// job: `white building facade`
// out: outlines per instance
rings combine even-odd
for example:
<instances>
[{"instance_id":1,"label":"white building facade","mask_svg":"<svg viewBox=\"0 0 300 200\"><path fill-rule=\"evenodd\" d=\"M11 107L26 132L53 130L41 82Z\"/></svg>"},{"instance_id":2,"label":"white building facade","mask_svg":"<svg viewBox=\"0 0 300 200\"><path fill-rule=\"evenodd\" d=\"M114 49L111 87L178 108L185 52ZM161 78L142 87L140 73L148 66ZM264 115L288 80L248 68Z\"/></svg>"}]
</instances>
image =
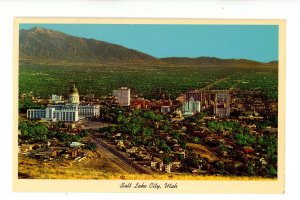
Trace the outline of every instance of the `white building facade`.
<instances>
[{"instance_id":1,"label":"white building facade","mask_svg":"<svg viewBox=\"0 0 300 200\"><path fill-rule=\"evenodd\" d=\"M195 101L193 97L189 97L191 98L187 101L185 101L182 107L183 115L192 115L196 113L196 112L200 112L201 110L201 102L199 101Z\"/></svg>"},{"instance_id":2,"label":"white building facade","mask_svg":"<svg viewBox=\"0 0 300 200\"><path fill-rule=\"evenodd\" d=\"M96 117L100 115L100 105L93 105L89 104L85 105L81 105L79 101L79 94L77 89L74 85L70 92L68 100L68 103L64 104L58 104L48 105L47 108L43 109L28 109L27 112L27 118L32 119L44 119L54 121L58 121L75 122L79 120L81 118L92 117Z\"/></svg>"},{"instance_id":3,"label":"white building facade","mask_svg":"<svg viewBox=\"0 0 300 200\"><path fill-rule=\"evenodd\" d=\"M51 102L56 103L62 103L63 99L62 96L53 94L51 97Z\"/></svg>"}]
</instances>

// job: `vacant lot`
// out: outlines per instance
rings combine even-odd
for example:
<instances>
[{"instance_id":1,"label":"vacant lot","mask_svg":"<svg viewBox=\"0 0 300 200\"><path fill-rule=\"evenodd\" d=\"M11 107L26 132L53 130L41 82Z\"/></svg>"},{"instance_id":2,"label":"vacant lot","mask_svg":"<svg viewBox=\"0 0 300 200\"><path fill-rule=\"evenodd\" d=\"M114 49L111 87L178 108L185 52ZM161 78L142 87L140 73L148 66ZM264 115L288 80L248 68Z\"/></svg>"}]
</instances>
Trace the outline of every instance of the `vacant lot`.
<instances>
[{"instance_id":1,"label":"vacant lot","mask_svg":"<svg viewBox=\"0 0 300 200\"><path fill-rule=\"evenodd\" d=\"M211 162L219 160L219 158L212 152L208 150L208 148L200 144L188 143L187 146L193 149L194 152L199 155L203 158L207 158L209 162Z\"/></svg>"},{"instance_id":2,"label":"vacant lot","mask_svg":"<svg viewBox=\"0 0 300 200\"><path fill-rule=\"evenodd\" d=\"M180 174L173 173L171 174L155 174L151 175L128 173L116 170L111 164L110 162L103 162L99 160L91 160L90 159L91 163L80 163L58 162L42 162L23 156L19 156L19 169L18 173L20 179L97 179L101 180L102 179L119 180L123 179L130 180L262 180L262 178L258 177L248 177L206 176L202 175ZM263 180L275 180L265 178Z\"/></svg>"}]
</instances>

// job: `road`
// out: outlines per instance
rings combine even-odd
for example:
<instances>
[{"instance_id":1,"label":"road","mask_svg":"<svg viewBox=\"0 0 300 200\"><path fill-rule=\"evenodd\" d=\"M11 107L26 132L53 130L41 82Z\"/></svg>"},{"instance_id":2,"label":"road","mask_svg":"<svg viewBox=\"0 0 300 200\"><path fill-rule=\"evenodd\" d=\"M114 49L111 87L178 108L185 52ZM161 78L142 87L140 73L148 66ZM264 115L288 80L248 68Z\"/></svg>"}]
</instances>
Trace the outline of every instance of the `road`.
<instances>
[{"instance_id":1,"label":"road","mask_svg":"<svg viewBox=\"0 0 300 200\"><path fill-rule=\"evenodd\" d=\"M232 74L226 77L219 79L212 83L211 83L208 85L198 90L203 91L211 89L214 85L215 85L228 79L232 76L233 76L237 73L233 74Z\"/></svg>"},{"instance_id":2,"label":"road","mask_svg":"<svg viewBox=\"0 0 300 200\"><path fill-rule=\"evenodd\" d=\"M105 152L105 156L113 157L115 160L115 164L116 164L124 170L128 172L129 173L133 173L131 172L142 174L152 174L152 171L149 169L147 169L133 162L127 157L110 145L101 139L100 138L92 137L92 139L97 145L97 151Z\"/></svg>"}]
</instances>

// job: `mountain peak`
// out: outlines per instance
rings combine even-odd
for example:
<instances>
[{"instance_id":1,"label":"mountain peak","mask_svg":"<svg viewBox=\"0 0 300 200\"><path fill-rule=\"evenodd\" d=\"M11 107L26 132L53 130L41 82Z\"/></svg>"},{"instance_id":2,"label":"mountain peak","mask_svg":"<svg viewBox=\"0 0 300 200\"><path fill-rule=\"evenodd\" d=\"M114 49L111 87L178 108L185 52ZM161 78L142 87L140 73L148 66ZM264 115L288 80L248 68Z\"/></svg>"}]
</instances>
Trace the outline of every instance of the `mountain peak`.
<instances>
[{"instance_id":1,"label":"mountain peak","mask_svg":"<svg viewBox=\"0 0 300 200\"><path fill-rule=\"evenodd\" d=\"M34 31L38 32L48 30L50 29L46 29L41 27L34 27L28 30L32 32Z\"/></svg>"},{"instance_id":2,"label":"mountain peak","mask_svg":"<svg viewBox=\"0 0 300 200\"><path fill-rule=\"evenodd\" d=\"M37 27L27 30L20 30L20 60L27 60L41 62L67 62L71 63L78 62L91 62L100 64L117 62L126 63L162 63L162 61L151 56L135 50L130 49L117 45L97 40L94 40L72 36L58 31Z\"/></svg>"}]
</instances>

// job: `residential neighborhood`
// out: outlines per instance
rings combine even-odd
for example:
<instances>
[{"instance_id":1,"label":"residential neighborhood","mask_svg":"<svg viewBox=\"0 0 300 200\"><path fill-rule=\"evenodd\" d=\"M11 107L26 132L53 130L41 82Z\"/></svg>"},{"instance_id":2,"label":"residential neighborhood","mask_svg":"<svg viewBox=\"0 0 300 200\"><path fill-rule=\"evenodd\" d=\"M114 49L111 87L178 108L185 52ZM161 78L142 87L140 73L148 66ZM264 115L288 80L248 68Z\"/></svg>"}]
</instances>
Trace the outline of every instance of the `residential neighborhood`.
<instances>
[{"instance_id":1,"label":"residential neighborhood","mask_svg":"<svg viewBox=\"0 0 300 200\"><path fill-rule=\"evenodd\" d=\"M125 168L130 168L137 173L148 174L183 174L204 175L247 176L276 177L277 161L277 120L278 106L276 102L263 99L259 93L235 91L210 90L206 91L198 89L181 94L173 100L162 90L158 90L156 99L147 99L137 96L126 87L113 91L112 96L98 97L92 96L88 98L79 95L78 90L73 87L67 105L71 112L75 112L75 117L70 122L71 118L61 117L57 114L51 118L42 117L40 113L33 115L35 109L29 109L32 113L25 115L20 114L19 133L19 155L29 157L44 162L52 162L56 160L80 163L85 160L93 160L91 154L101 148L110 153L122 162ZM58 107L65 104L64 98L60 96L56 102L57 95L52 95L52 100L38 100L32 96L29 102L40 110L44 107ZM83 103L96 105L101 110L85 115L78 115L78 107ZM23 100L28 100L29 96L23 95Z\"/></svg>"}]
</instances>

